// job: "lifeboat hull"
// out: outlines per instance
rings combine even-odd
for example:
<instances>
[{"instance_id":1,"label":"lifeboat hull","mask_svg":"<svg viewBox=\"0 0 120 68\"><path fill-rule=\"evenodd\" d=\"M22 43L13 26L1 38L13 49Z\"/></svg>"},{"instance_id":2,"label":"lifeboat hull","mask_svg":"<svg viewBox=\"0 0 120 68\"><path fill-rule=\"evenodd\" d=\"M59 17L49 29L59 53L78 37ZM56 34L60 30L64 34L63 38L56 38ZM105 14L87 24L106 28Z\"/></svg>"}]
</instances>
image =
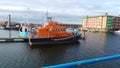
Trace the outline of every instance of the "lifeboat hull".
<instances>
[{"instance_id":1,"label":"lifeboat hull","mask_svg":"<svg viewBox=\"0 0 120 68\"><path fill-rule=\"evenodd\" d=\"M67 37L53 38L29 38L29 43L31 46L40 45L54 44L55 44L59 43L57 44L62 43L69 43L79 41L81 39L81 35L76 35L78 36Z\"/></svg>"}]
</instances>

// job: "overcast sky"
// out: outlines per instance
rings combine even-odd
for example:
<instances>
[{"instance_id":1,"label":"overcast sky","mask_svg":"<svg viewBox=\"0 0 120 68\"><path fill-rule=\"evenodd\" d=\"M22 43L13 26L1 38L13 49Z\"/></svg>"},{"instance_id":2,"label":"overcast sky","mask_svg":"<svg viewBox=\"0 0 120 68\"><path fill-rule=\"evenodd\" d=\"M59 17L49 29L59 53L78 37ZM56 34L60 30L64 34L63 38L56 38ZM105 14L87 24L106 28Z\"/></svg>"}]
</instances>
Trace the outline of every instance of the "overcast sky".
<instances>
[{"instance_id":1,"label":"overcast sky","mask_svg":"<svg viewBox=\"0 0 120 68\"><path fill-rule=\"evenodd\" d=\"M116 16L120 14L120 0L0 0L0 20L6 20L8 19L8 15L11 14L12 16L12 21L24 22L25 18L27 18L27 21L30 22L42 22L40 23L44 22L45 16L45 15L48 9L49 15L50 16L52 16L54 20L57 20L58 22L65 23L72 23L81 24L81 19L87 16L102 15L106 13L110 14L111 15L116 15Z\"/></svg>"}]
</instances>

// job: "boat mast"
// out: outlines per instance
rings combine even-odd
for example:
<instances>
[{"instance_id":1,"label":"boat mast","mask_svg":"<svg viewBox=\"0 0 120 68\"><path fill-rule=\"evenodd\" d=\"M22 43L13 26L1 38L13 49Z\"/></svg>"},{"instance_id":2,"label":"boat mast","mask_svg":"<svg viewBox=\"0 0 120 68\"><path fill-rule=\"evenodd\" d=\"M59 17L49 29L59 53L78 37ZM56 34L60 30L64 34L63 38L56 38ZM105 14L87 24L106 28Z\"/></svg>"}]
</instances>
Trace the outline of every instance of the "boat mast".
<instances>
[{"instance_id":1,"label":"boat mast","mask_svg":"<svg viewBox=\"0 0 120 68\"><path fill-rule=\"evenodd\" d=\"M25 14L24 23L28 23L28 12L29 8L27 8L27 11L26 9Z\"/></svg>"},{"instance_id":2,"label":"boat mast","mask_svg":"<svg viewBox=\"0 0 120 68\"><path fill-rule=\"evenodd\" d=\"M48 9L46 14L47 22L47 23L52 22L52 17L48 16ZM50 33L53 28L53 25L49 30L48 35L48 39L50 37Z\"/></svg>"},{"instance_id":3,"label":"boat mast","mask_svg":"<svg viewBox=\"0 0 120 68\"><path fill-rule=\"evenodd\" d=\"M52 17L48 16L48 11L47 9L46 18L47 16L47 20L48 24L50 22L52 22Z\"/></svg>"},{"instance_id":4,"label":"boat mast","mask_svg":"<svg viewBox=\"0 0 120 68\"><path fill-rule=\"evenodd\" d=\"M25 14L24 23L28 22L27 21L27 17L26 12L25 10Z\"/></svg>"}]
</instances>

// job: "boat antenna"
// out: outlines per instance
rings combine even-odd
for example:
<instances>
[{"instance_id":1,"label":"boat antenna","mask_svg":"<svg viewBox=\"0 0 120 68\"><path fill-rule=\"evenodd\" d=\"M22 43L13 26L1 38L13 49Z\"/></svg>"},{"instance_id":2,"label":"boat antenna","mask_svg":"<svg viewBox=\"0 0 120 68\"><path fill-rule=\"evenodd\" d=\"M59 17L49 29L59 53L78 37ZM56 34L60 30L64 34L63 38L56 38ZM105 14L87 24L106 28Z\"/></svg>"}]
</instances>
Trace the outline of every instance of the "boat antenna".
<instances>
[{"instance_id":1,"label":"boat antenna","mask_svg":"<svg viewBox=\"0 0 120 68\"><path fill-rule=\"evenodd\" d=\"M47 18L47 22L52 22L52 17L48 16L48 9L46 15Z\"/></svg>"},{"instance_id":2,"label":"boat antenna","mask_svg":"<svg viewBox=\"0 0 120 68\"><path fill-rule=\"evenodd\" d=\"M47 8L46 17L48 17L48 10Z\"/></svg>"}]
</instances>

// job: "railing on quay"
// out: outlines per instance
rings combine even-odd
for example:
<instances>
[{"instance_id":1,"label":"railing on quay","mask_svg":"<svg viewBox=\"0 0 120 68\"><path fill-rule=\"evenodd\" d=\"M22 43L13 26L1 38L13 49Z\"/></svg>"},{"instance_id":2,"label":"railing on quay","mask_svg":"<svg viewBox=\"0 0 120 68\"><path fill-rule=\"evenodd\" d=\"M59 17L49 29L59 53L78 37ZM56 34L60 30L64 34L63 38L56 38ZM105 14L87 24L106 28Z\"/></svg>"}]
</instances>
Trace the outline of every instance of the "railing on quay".
<instances>
[{"instance_id":1,"label":"railing on quay","mask_svg":"<svg viewBox=\"0 0 120 68\"><path fill-rule=\"evenodd\" d=\"M76 68L80 66L91 64L97 63L101 62L108 61L116 59L119 59L120 57L120 55L115 55L111 56L103 57L92 59L86 60L74 62L62 64L55 65L49 66L40 67L43 68Z\"/></svg>"}]
</instances>

